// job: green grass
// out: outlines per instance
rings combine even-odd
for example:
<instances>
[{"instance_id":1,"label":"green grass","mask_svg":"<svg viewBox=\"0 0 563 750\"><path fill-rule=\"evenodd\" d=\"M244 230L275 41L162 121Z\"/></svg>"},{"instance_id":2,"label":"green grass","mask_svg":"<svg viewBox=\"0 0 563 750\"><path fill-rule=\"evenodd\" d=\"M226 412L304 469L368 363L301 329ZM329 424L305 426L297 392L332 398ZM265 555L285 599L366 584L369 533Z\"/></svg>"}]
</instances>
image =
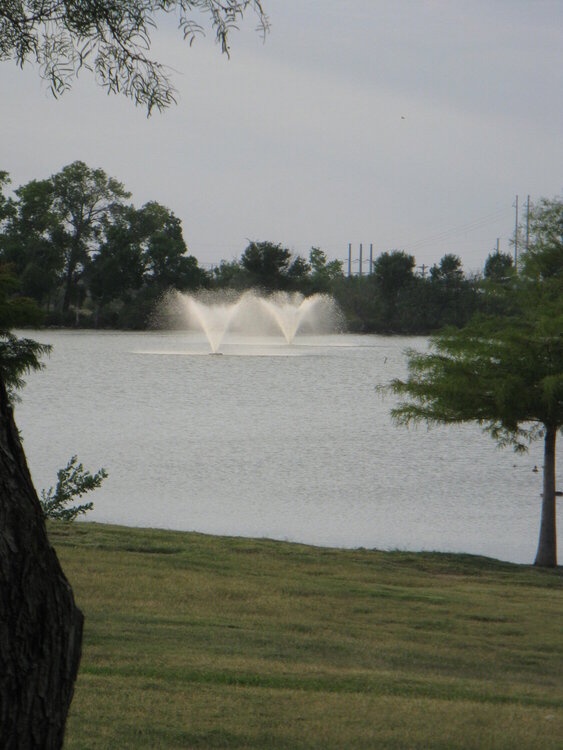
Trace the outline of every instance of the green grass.
<instances>
[{"instance_id":1,"label":"green grass","mask_svg":"<svg viewBox=\"0 0 563 750\"><path fill-rule=\"evenodd\" d=\"M551 749L563 747L563 571L534 569L466 555L325 549L287 543L79 523L49 525L50 536L86 618L82 662L67 728L65 749L246 748L264 749L461 748Z\"/></svg>"}]
</instances>

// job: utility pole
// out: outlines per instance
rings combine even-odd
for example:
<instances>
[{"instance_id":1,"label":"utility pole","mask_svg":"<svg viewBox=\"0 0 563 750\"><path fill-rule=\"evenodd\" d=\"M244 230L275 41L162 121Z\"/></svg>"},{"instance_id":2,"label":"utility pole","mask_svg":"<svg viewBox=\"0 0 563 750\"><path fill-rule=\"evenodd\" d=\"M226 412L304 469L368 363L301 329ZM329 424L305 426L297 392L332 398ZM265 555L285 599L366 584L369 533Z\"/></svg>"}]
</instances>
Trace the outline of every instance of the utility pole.
<instances>
[{"instance_id":1,"label":"utility pole","mask_svg":"<svg viewBox=\"0 0 563 750\"><path fill-rule=\"evenodd\" d=\"M371 275L373 270L373 243L370 243L370 254L369 271L369 275Z\"/></svg>"},{"instance_id":2,"label":"utility pole","mask_svg":"<svg viewBox=\"0 0 563 750\"><path fill-rule=\"evenodd\" d=\"M363 260L362 256L363 252L363 248L362 243L360 243L359 256L359 275L361 278L362 274L362 264Z\"/></svg>"},{"instance_id":3,"label":"utility pole","mask_svg":"<svg viewBox=\"0 0 563 750\"><path fill-rule=\"evenodd\" d=\"M518 196L517 194L514 206L515 208L515 223L514 246L514 268L517 272L518 262Z\"/></svg>"},{"instance_id":4,"label":"utility pole","mask_svg":"<svg viewBox=\"0 0 563 750\"><path fill-rule=\"evenodd\" d=\"M529 249L529 230L530 208L530 195L528 195L527 197L527 201L526 224L526 251L530 250Z\"/></svg>"},{"instance_id":5,"label":"utility pole","mask_svg":"<svg viewBox=\"0 0 563 750\"><path fill-rule=\"evenodd\" d=\"M497 238L496 241L496 254L499 255L499 248L500 238Z\"/></svg>"},{"instance_id":6,"label":"utility pole","mask_svg":"<svg viewBox=\"0 0 563 750\"><path fill-rule=\"evenodd\" d=\"M350 242L349 244L348 263L348 277L352 276L351 275L351 268L352 250L352 246Z\"/></svg>"}]
</instances>

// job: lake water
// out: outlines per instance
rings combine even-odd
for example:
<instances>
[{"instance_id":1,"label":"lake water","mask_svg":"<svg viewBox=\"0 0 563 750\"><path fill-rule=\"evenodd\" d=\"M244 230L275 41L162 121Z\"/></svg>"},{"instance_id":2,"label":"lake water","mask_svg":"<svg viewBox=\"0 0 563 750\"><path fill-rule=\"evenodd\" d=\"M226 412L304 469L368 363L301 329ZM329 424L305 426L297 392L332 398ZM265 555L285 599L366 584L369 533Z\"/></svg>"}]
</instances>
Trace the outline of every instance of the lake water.
<instances>
[{"instance_id":1,"label":"lake water","mask_svg":"<svg viewBox=\"0 0 563 750\"><path fill-rule=\"evenodd\" d=\"M297 338L292 347L275 338L226 341L223 356L209 356L203 338L193 333L39 331L25 334L54 346L44 372L30 374L15 415L37 490L56 484L56 473L75 453L91 472L104 465L110 475L99 490L86 497L96 504L86 518L94 521L296 541L326 546L473 552L516 562L533 562L539 529L542 452L541 442L523 456L499 449L475 426L409 430L393 426L389 416L392 398L382 399L373 388L405 373L404 347L426 348L423 338L340 335Z\"/></svg>"}]
</instances>

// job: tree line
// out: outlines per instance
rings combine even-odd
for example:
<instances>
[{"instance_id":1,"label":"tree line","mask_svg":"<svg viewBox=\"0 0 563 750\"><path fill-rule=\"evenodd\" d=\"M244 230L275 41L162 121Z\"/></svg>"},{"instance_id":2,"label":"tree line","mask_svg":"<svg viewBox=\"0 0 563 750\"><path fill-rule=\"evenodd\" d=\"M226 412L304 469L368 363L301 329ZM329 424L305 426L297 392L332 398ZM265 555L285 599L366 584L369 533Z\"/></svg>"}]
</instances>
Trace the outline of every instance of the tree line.
<instances>
[{"instance_id":1,"label":"tree line","mask_svg":"<svg viewBox=\"0 0 563 750\"><path fill-rule=\"evenodd\" d=\"M103 170L89 168L84 162L76 161L48 179L32 181L16 189L14 198L0 197L0 261L18 280L20 294L34 300L44 313L46 323L53 325L83 325L131 328L142 328L155 301L166 288L196 289L205 284L205 275L193 256L188 255L180 220L168 209L154 200L138 208L128 202L130 194L118 180L107 176ZM8 175L0 172L0 179L5 187L8 182Z\"/></svg>"},{"instance_id":2,"label":"tree line","mask_svg":"<svg viewBox=\"0 0 563 750\"><path fill-rule=\"evenodd\" d=\"M514 272L511 255L491 253L481 275L465 275L459 256L447 254L424 275L416 274L416 259L400 249L381 253L366 276L345 276L341 261L329 261L323 249L312 247L306 259L271 241L251 241L238 259L221 262L215 269L205 270L188 250L180 220L171 210L154 200L138 208L128 201L132 197L121 182L78 160L47 179L31 181L19 187L8 197L9 174L0 171L0 265L18 281L15 293L36 303L46 325L136 329L146 328L159 297L169 289L194 292L203 289L290 291L331 294L339 302L351 331L414 334L430 333L448 324L462 327L482 305L483 279L502 279Z\"/></svg>"}]
</instances>

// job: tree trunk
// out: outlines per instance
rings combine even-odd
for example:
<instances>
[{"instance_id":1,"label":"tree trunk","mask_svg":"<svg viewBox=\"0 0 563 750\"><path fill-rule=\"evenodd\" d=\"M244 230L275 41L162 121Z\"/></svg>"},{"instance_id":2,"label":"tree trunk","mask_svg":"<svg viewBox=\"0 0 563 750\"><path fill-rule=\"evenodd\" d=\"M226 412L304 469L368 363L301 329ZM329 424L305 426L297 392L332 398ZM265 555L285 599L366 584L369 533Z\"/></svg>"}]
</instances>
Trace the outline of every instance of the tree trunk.
<instances>
[{"instance_id":1,"label":"tree trunk","mask_svg":"<svg viewBox=\"0 0 563 750\"><path fill-rule=\"evenodd\" d=\"M69 309L71 300L75 272L80 254L81 238L82 232L79 229L71 240L71 245L69 253L66 271L62 309L63 313L67 313Z\"/></svg>"},{"instance_id":2,"label":"tree trunk","mask_svg":"<svg viewBox=\"0 0 563 750\"><path fill-rule=\"evenodd\" d=\"M64 292L62 307L62 312L67 313L69 309L70 305L72 289L73 274L74 268L69 263L69 268L65 279Z\"/></svg>"},{"instance_id":3,"label":"tree trunk","mask_svg":"<svg viewBox=\"0 0 563 750\"><path fill-rule=\"evenodd\" d=\"M65 723L72 696L80 659L83 617L75 605L71 588L62 571L55 553L48 541L42 511L30 475L4 385L0 380L0 745L5 750L58 749L62 747Z\"/></svg>"},{"instance_id":4,"label":"tree trunk","mask_svg":"<svg viewBox=\"0 0 563 750\"><path fill-rule=\"evenodd\" d=\"M557 563L556 507L555 466L555 455L557 428L553 426L546 427L544 446L543 489L540 533L535 565L546 567L555 567Z\"/></svg>"}]
</instances>

